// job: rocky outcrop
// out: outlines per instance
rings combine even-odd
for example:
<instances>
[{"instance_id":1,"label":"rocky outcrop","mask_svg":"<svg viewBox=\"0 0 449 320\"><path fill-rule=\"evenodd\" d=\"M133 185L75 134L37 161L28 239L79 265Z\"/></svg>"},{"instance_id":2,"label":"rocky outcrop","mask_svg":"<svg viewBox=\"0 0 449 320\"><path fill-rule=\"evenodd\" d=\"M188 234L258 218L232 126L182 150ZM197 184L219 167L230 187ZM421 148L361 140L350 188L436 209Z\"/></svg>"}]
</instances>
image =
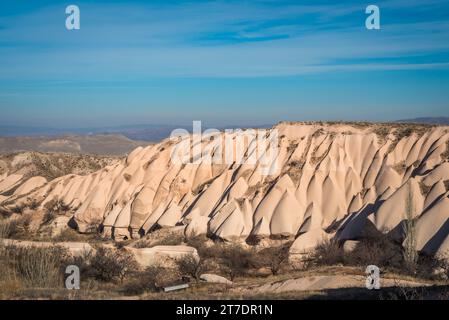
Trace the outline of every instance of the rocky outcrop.
<instances>
[{"instance_id":1,"label":"rocky outcrop","mask_svg":"<svg viewBox=\"0 0 449 320\"><path fill-rule=\"evenodd\" d=\"M76 256L82 256L86 254L93 253L96 251L90 244L82 242L60 242L56 243L52 242L42 242L28 241L5 239L0 239L0 244L3 246L26 247L30 247L49 248L57 246L61 247L67 250L71 255Z\"/></svg>"},{"instance_id":2,"label":"rocky outcrop","mask_svg":"<svg viewBox=\"0 0 449 320\"><path fill-rule=\"evenodd\" d=\"M156 246L149 248L139 248L125 247L126 250L132 253L140 267L144 268L150 266L159 264L164 261L165 257L173 260L180 259L187 256L193 256L194 258L200 260L196 249L188 246L179 245L177 246Z\"/></svg>"},{"instance_id":3,"label":"rocky outcrop","mask_svg":"<svg viewBox=\"0 0 449 320\"><path fill-rule=\"evenodd\" d=\"M240 142L237 133L221 133L213 139L206 137L195 144L189 144L191 136L185 136L175 142L168 139L158 144L134 150L126 159L85 176L71 175L58 178L35 188L19 186L22 176L0 177L0 205L6 210L35 201L43 206L53 200L61 200L74 211L74 219L80 231L88 233L92 224L103 224L104 236L118 239L137 238L156 229L185 224L185 234L190 237L204 233L228 241L253 237L286 237L297 238L292 248L307 249L330 237L339 241L357 240L368 224L385 233L393 232L398 233L406 216L406 203L411 192L413 203L413 216L417 222L417 249L432 253L445 251L448 246L449 192L448 127L422 127L411 125L332 125L281 123L269 131L277 130L279 139L270 143L278 146L278 154L267 163L245 161L255 154L255 140ZM232 141L235 147L241 147L241 163L236 161L217 163L195 155L195 145L202 146L202 153L217 158L217 143L219 139ZM184 143L194 163L183 164L172 161L173 153L179 152L179 145ZM270 173L265 175L265 168L271 168Z\"/></svg>"}]
</instances>

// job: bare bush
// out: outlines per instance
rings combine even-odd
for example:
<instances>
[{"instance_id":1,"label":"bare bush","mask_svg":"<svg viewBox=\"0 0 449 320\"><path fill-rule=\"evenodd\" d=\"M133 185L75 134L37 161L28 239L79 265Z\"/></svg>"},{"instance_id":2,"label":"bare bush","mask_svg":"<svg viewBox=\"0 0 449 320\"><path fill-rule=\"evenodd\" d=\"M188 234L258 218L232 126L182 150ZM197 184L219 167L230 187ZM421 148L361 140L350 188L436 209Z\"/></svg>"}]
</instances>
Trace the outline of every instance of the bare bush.
<instances>
[{"instance_id":1,"label":"bare bush","mask_svg":"<svg viewBox=\"0 0 449 320\"><path fill-rule=\"evenodd\" d=\"M155 292L161 288L160 282L164 279L167 272L163 267L156 265L145 268L147 269L142 272L137 273L135 278L131 282L126 283L122 291L127 295L136 295L141 294L147 292Z\"/></svg>"},{"instance_id":2,"label":"bare bush","mask_svg":"<svg viewBox=\"0 0 449 320\"><path fill-rule=\"evenodd\" d=\"M289 246L287 245L276 247L270 247L262 250L257 254L257 258L262 266L268 267L273 275L277 275L280 271L283 265L288 261L289 251Z\"/></svg>"},{"instance_id":3,"label":"bare bush","mask_svg":"<svg viewBox=\"0 0 449 320\"><path fill-rule=\"evenodd\" d=\"M345 252L340 244L335 241L324 242L316 248L315 252L311 254L310 263L315 266L326 265L335 265L339 264L364 267L371 265L375 265L381 268L387 268L397 270L403 270L404 265L401 245L388 236L381 233L374 229L367 228L359 242L351 252Z\"/></svg>"},{"instance_id":4,"label":"bare bush","mask_svg":"<svg viewBox=\"0 0 449 320\"><path fill-rule=\"evenodd\" d=\"M194 247L197 251L200 257L205 258L209 256L210 256L209 247L206 243L210 240L204 235L200 235L195 237L189 238L186 241L188 246Z\"/></svg>"},{"instance_id":5,"label":"bare bush","mask_svg":"<svg viewBox=\"0 0 449 320\"><path fill-rule=\"evenodd\" d=\"M52 288L62 286L62 277L61 266L62 262L66 260L68 255L66 250L57 246L45 248L41 247L25 247L7 246L2 249L2 255L5 257L10 269L18 279L27 286L31 287Z\"/></svg>"},{"instance_id":6,"label":"bare bush","mask_svg":"<svg viewBox=\"0 0 449 320\"><path fill-rule=\"evenodd\" d=\"M25 208L25 206L21 205L17 205L11 209L12 212L18 214L22 214Z\"/></svg>"},{"instance_id":7,"label":"bare bush","mask_svg":"<svg viewBox=\"0 0 449 320\"><path fill-rule=\"evenodd\" d=\"M96 254L92 257L90 265L93 271L94 276L98 279L104 281L113 281L118 279L122 282L125 277L130 273L137 269L137 264L132 254L124 250L119 250L109 249L102 247L97 250Z\"/></svg>"},{"instance_id":8,"label":"bare bush","mask_svg":"<svg viewBox=\"0 0 449 320\"><path fill-rule=\"evenodd\" d=\"M56 217L56 214L52 211L47 211L43 216L41 224L43 225L48 224L53 221Z\"/></svg>"},{"instance_id":9,"label":"bare bush","mask_svg":"<svg viewBox=\"0 0 449 320\"><path fill-rule=\"evenodd\" d=\"M169 246L173 246L182 244L184 240L184 236L182 234L176 233L172 233L161 239L153 243L152 242L152 246L164 245Z\"/></svg>"},{"instance_id":10,"label":"bare bush","mask_svg":"<svg viewBox=\"0 0 449 320\"><path fill-rule=\"evenodd\" d=\"M11 218L0 221L0 238L21 238L25 237L29 235L29 228L31 221L31 216L27 215L25 215L15 218Z\"/></svg>"},{"instance_id":11,"label":"bare bush","mask_svg":"<svg viewBox=\"0 0 449 320\"><path fill-rule=\"evenodd\" d=\"M314 251L311 255L310 260L313 264L318 265L334 265L346 262L345 260L345 256L343 248L335 241L325 241L316 247Z\"/></svg>"},{"instance_id":12,"label":"bare bush","mask_svg":"<svg viewBox=\"0 0 449 320\"><path fill-rule=\"evenodd\" d=\"M10 238L11 234L15 233L14 232L15 226L15 220L5 219L4 220L0 220L0 238Z\"/></svg>"},{"instance_id":13,"label":"bare bush","mask_svg":"<svg viewBox=\"0 0 449 320\"><path fill-rule=\"evenodd\" d=\"M232 282L237 276L242 276L248 274L249 270L256 265L254 253L253 251L247 250L238 245L228 245L223 248L221 258L222 256L221 263L224 270L229 276Z\"/></svg>"},{"instance_id":14,"label":"bare bush","mask_svg":"<svg viewBox=\"0 0 449 320\"><path fill-rule=\"evenodd\" d=\"M184 275L191 277L197 280L198 280L203 270L203 266L201 260L196 257L193 255L186 255L176 260L176 263L180 272Z\"/></svg>"}]
</instances>

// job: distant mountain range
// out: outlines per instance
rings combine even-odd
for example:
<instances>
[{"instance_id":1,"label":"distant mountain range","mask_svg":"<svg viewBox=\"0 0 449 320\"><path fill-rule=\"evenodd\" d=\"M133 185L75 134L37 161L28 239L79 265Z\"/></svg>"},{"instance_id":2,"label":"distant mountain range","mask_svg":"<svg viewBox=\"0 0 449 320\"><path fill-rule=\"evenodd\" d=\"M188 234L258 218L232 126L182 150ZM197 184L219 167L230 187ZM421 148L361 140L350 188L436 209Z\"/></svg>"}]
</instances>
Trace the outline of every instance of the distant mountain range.
<instances>
[{"instance_id":1,"label":"distant mountain range","mask_svg":"<svg viewBox=\"0 0 449 320\"><path fill-rule=\"evenodd\" d=\"M405 123L419 123L428 124L445 125L449 125L449 117L419 117L421 118L405 119L396 121L396 122Z\"/></svg>"},{"instance_id":2,"label":"distant mountain range","mask_svg":"<svg viewBox=\"0 0 449 320\"><path fill-rule=\"evenodd\" d=\"M173 130L180 126L168 125L130 125L128 126L104 127L76 128L62 128L40 127L10 126L0 126L0 136L5 137L20 137L29 136L27 137L43 136L47 137L52 136L77 135L96 135L119 134L133 140L154 141L158 141L168 136L171 132Z\"/></svg>"},{"instance_id":3,"label":"distant mountain range","mask_svg":"<svg viewBox=\"0 0 449 320\"><path fill-rule=\"evenodd\" d=\"M91 136L120 135L132 140L137 141L158 142L170 136L173 130L180 128L192 132L192 125L167 125L139 124L137 125L129 125L105 127L71 128L32 127L18 126L4 126L0 125L0 137L39 137L52 138L68 136ZM405 119L393 121L399 123L421 123L426 124L449 125L449 117L420 117L422 118ZM264 125L248 125L244 126L238 125L231 125L214 127L219 130L247 127L248 128L271 128L272 124ZM212 126L205 126L201 128L204 131Z\"/></svg>"},{"instance_id":4,"label":"distant mountain range","mask_svg":"<svg viewBox=\"0 0 449 320\"><path fill-rule=\"evenodd\" d=\"M190 132L192 131L192 125L189 126L185 125L132 125L109 127L87 128L66 128L62 129L58 128L42 127L7 126L0 126L0 137L53 137L71 135L106 135L110 134L117 135L122 135L132 140L139 141L159 142L159 141L169 137L173 130L178 129L184 129ZM240 128L243 126L232 125L228 126L216 127L218 130L225 129ZM258 128L268 128L273 125L265 125L253 126L249 125L245 127ZM210 126L201 128L203 130L210 128Z\"/></svg>"}]
</instances>

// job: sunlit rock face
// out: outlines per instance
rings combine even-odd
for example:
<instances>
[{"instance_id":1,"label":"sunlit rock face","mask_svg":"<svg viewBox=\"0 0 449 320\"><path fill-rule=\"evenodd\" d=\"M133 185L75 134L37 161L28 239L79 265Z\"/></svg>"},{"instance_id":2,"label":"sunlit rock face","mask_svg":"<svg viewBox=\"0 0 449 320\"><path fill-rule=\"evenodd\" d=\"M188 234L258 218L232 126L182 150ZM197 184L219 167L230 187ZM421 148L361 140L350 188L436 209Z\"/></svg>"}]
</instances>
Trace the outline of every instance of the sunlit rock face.
<instances>
[{"instance_id":1,"label":"sunlit rock face","mask_svg":"<svg viewBox=\"0 0 449 320\"><path fill-rule=\"evenodd\" d=\"M167 139L158 144L136 149L125 159L86 176L72 175L60 177L49 182L39 178L27 181L18 176L0 175L0 205L5 210L32 202L38 203L41 208L50 202L59 200L72 209L74 221L80 232L89 232L94 224L102 224L103 236L117 239L136 238L156 229L184 225L187 237L204 234L225 240L271 237L298 238L297 248L309 248L323 239L335 238L341 241L358 239L369 224L385 234L391 232L400 235L407 207L411 207L411 215L416 221L416 247L427 252L441 252L448 248L449 220L449 202L448 198L449 174L448 127L429 127L413 125L281 123L267 131L267 135L276 131L276 139L269 140L267 145L277 152L271 158L261 160L256 153L256 137L247 136L243 141L237 132L218 133L214 138L185 136L177 140ZM229 141L234 154L227 160L219 141ZM173 161L173 155L182 152L189 161Z\"/></svg>"}]
</instances>

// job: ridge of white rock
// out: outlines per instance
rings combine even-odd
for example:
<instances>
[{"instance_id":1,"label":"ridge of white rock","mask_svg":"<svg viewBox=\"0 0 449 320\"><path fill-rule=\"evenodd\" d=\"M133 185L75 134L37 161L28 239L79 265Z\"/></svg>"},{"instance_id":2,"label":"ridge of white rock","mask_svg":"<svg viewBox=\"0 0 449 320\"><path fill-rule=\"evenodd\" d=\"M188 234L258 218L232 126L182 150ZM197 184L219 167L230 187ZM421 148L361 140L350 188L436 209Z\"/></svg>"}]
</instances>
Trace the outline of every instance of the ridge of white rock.
<instances>
[{"instance_id":1,"label":"ridge of white rock","mask_svg":"<svg viewBox=\"0 0 449 320\"><path fill-rule=\"evenodd\" d=\"M365 126L281 123L269 130L278 130L278 141L279 153L276 159L278 167L269 175L262 175L262 163L215 163L196 157L193 146L187 146L198 163L179 164L170 160L177 144L168 139L146 148L138 147L123 161L85 176L69 175L47 182L39 178L23 181L21 176L3 174L0 178L0 207L6 210L35 201L42 207L51 201L61 200L74 211L74 219L80 232L88 232L92 224L103 224L103 236L118 239L139 237L155 229L184 225L187 237L205 234L231 241L237 238L277 236L296 237L307 247L330 234L337 240L357 240L367 223L385 233L399 230L404 220L408 193L412 192L414 215L417 221L417 249L434 253L444 251L448 246L449 222L449 172L448 127L426 127L408 131L399 125L384 125L385 133L378 133L376 124ZM227 139L239 147L243 146L241 157L247 160L254 152L254 141L238 141L237 134L225 132L211 140L209 136L198 142L204 152L212 157L217 156L217 139ZM184 136L181 141L188 142L191 136Z\"/></svg>"}]
</instances>

